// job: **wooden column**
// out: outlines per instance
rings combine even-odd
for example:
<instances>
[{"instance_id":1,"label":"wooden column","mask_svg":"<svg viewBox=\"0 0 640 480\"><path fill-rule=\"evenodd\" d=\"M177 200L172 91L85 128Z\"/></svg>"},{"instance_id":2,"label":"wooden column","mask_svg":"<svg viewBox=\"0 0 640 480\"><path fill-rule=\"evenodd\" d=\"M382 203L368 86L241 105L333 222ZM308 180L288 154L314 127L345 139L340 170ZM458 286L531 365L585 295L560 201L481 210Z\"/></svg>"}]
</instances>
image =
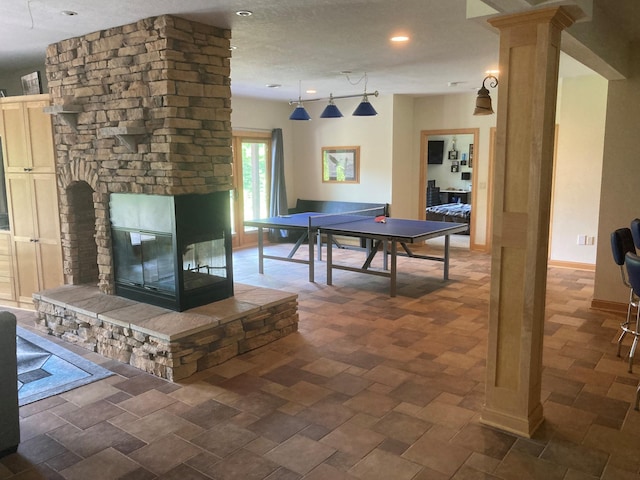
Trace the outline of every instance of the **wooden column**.
<instances>
[{"instance_id":1,"label":"wooden column","mask_svg":"<svg viewBox=\"0 0 640 480\"><path fill-rule=\"evenodd\" d=\"M545 302L555 116L561 31L574 22L561 6L502 16L489 21L500 30L500 75L496 144L490 305L489 310L489 343L487 363L486 403L480 420L484 423L529 438L544 419L541 401L542 348Z\"/></svg>"}]
</instances>

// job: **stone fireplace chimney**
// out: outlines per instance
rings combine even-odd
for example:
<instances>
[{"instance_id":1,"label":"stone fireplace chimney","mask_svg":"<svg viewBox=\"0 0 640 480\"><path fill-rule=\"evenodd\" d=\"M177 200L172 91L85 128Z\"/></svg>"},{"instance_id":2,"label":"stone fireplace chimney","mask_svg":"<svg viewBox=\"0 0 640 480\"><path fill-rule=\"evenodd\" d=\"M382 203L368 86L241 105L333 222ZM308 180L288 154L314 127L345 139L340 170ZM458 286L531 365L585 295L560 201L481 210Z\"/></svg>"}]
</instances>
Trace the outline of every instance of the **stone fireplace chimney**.
<instances>
[{"instance_id":1,"label":"stone fireplace chimney","mask_svg":"<svg viewBox=\"0 0 640 480\"><path fill-rule=\"evenodd\" d=\"M102 293L116 294L110 207L111 194L141 194L155 196L210 195L231 190L231 180L230 31L166 15L51 44L47 50L46 69L53 105L49 110L55 117L54 124L65 284L97 284Z\"/></svg>"}]
</instances>

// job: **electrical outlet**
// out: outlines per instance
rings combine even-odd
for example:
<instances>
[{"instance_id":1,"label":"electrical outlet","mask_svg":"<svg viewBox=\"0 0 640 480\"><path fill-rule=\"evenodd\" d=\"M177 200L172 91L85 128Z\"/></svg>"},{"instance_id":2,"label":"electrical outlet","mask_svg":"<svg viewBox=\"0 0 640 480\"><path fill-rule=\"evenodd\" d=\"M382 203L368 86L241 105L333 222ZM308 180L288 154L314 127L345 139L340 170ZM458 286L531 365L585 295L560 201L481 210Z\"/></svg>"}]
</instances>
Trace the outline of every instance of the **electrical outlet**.
<instances>
[{"instance_id":1,"label":"electrical outlet","mask_svg":"<svg viewBox=\"0 0 640 480\"><path fill-rule=\"evenodd\" d=\"M595 237L593 236L587 236L586 244L589 245L594 245L595 241Z\"/></svg>"},{"instance_id":2,"label":"electrical outlet","mask_svg":"<svg viewBox=\"0 0 640 480\"><path fill-rule=\"evenodd\" d=\"M577 244L580 245L586 245L587 243L587 236L585 235L578 235L577 240Z\"/></svg>"}]
</instances>

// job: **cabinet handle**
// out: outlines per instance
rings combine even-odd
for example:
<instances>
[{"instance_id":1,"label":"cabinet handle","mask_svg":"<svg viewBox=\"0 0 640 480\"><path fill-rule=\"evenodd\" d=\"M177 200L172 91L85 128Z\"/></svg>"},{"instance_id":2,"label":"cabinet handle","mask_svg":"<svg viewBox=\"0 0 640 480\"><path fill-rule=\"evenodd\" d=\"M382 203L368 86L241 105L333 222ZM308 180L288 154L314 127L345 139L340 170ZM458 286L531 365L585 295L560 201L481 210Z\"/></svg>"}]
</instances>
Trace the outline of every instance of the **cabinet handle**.
<instances>
[{"instance_id":1,"label":"cabinet handle","mask_svg":"<svg viewBox=\"0 0 640 480\"><path fill-rule=\"evenodd\" d=\"M33 170L33 168L28 168L26 167L22 169L26 172L29 172Z\"/></svg>"},{"instance_id":2,"label":"cabinet handle","mask_svg":"<svg viewBox=\"0 0 640 480\"><path fill-rule=\"evenodd\" d=\"M33 238L29 240L31 241L29 242L38 243L39 241L39 239L35 239Z\"/></svg>"}]
</instances>

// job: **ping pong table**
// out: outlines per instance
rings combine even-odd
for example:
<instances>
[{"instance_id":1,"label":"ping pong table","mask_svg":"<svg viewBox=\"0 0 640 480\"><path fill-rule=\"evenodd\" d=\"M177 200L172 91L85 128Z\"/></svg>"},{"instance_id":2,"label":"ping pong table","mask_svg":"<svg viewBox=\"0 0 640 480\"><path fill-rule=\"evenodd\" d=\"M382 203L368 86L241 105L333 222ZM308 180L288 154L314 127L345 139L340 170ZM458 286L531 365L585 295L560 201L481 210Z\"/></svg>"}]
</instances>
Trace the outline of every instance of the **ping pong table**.
<instances>
[{"instance_id":1,"label":"ping pong table","mask_svg":"<svg viewBox=\"0 0 640 480\"><path fill-rule=\"evenodd\" d=\"M444 262L443 280L448 280L449 272L449 258L450 234L466 232L468 225L447 222L401 219L385 217L383 222L377 221L375 216L347 212L343 214L326 214L311 212L306 212L245 221L244 225L258 227L258 241L259 273L264 274L264 258L308 264L310 282L314 282L314 243L317 242L318 259L321 260L322 234L326 235L326 252L327 284L332 285L332 273L334 269L350 271L386 277L390 278L390 295L395 297L397 288L397 257L402 256ZM365 240L367 245L367 257L361 268L333 263L333 248L336 236L353 237ZM286 257L265 254L263 235L265 228L295 230L302 232L299 239ZM445 236L443 257L417 254L410 249L409 244L413 244L441 236ZM309 250L307 259L293 258L298 249L308 238ZM383 251L383 270L371 268L371 264L378 251ZM388 269L387 256L391 259L391 265ZM403 248L401 252L398 248L398 244Z\"/></svg>"}]
</instances>

